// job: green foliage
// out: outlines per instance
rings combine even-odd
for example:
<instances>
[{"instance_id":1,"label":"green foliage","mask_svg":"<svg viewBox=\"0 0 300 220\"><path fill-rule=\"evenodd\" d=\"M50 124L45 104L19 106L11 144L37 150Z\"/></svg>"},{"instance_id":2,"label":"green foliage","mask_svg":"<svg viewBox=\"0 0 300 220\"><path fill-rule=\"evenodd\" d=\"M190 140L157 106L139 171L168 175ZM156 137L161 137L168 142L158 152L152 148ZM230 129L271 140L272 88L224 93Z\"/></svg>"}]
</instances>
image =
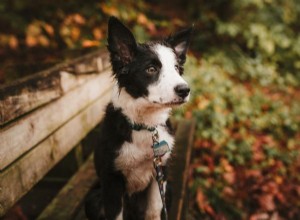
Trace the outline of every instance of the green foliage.
<instances>
[{"instance_id":1,"label":"green foliage","mask_svg":"<svg viewBox=\"0 0 300 220\"><path fill-rule=\"evenodd\" d=\"M192 101L183 111L186 116L195 118L197 122L197 139L195 143L196 156L194 160L195 167L194 178L195 189L201 189L205 195L213 212L199 204L201 217L205 213L214 219L221 215L229 219L242 219L246 216L255 216L259 212L270 211L261 204L266 195L270 197L270 206L277 201L277 195L270 193L263 194L258 192L246 197L242 196L243 192L249 190L256 185L258 180L252 180L253 176L247 174L255 171L258 179L262 179L262 185L276 182L277 190L282 193L283 183L295 187L294 176L286 176L295 166L300 167L298 160L299 152L299 136L300 125L299 114L300 102L287 96L289 89L294 88L288 83L278 85L277 80L282 76L276 75L275 79L265 84L260 82L264 75L254 77L247 83L240 81L240 77L235 72L236 68L229 67L236 64L231 57L222 55L217 51L203 56L199 64L194 57L189 57L186 67L187 77L192 85L193 91ZM279 208L283 205L280 201L274 209L280 216L287 217L287 213L281 212ZM293 200L300 199L300 195L294 195ZM259 206L248 205L256 201ZM253 184L247 185L249 181L254 181ZM221 58L228 62L220 62ZM195 190L195 196L200 192ZM229 197L227 190L231 193ZM281 182L277 186L277 181ZM221 204L225 203L226 207Z\"/></svg>"},{"instance_id":2,"label":"green foliage","mask_svg":"<svg viewBox=\"0 0 300 220\"><path fill-rule=\"evenodd\" d=\"M195 22L195 29L191 49L199 56L188 56L185 73L192 87L192 99L184 108L177 111L177 117L195 118L197 122L197 127L190 187L192 194L191 219L300 219L300 163L299 159L300 141L300 102L299 98L300 74L300 2L296 0L226 0L160 1L160 6L148 4L153 1L89 0L84 2L49 0L33 2L22 0L2 0L0 4L0 26L5 28L0 29L0 54L8 55L21 49L47 48L46 60L54 60L48 49L54 50L104 46L106 42L106 25L108 17L112 15L119 17L131 28L139 41L149 40L149 36L158 37L174 32L174 27L186 27ZM26 57L35 61L42 56L34 51L35 56L30 56L25 50ZM6 81L2 78L4 72L0 70L0 81ZM7 60L8 65L17 63Z\"/></svg>"},{"instance_id":3,"label":"green foliage","mask_svg":"<svg viewBox=\"0 0 300 220\"><path fill-rule=\"evenodd\" d=\"M246 72L252 77L259 72L266 72L274 78L274 72L278 71L289 78L297 77L299 80L299 60L300 56L299 49L299 34L300 3L296 0L238 0L228 2L221 0L210 2L200 0L201 8L194 7L193 2L188 6L194 14L196 10L200 10L198 18L202 28L206 30L203 34L198 34L202 37L196 36L197 48L200 44L202 51L205 50L215 49L216 45L224 47L227 49L226 53L237 48L241 51L236 57L247 58L242 60L246 61L245 66ZM253 65L252 70L248 65ZM241 76L244 81L246 76ZM209 47L203 47L203 45L209 45ZM294 79L290 80L295 83ZM248 59L249 55L252 59Z\"/></svg>"},{"instance_id":4,"label":"green foliage","mask_svg":"<svg viewBox=\"0 0 300 220\"><path fill-rule=\"evenodd\" d=\"M194 169L192 187L198 214L195 218L216 219L298 219L300 215L299 193L294 193L300 184L300 176L297 171L300 167L299 157L300 139L300 103L299 96L300 74L299 34L300 2L295 0L242 0L226 1L222 0L212 1L198 0L199 8L193 3L186 5L192 19L197 18L200 31L194 38L194 47L201 52L202 58L199 64L191 58L187 68L188 75L192 73L190 80L194 89L192 102L186 108L185 117L196 117L198 127L195 145ZM224 203L228 205L230 209L224 207Z\"/></svg>"}]
</instances>

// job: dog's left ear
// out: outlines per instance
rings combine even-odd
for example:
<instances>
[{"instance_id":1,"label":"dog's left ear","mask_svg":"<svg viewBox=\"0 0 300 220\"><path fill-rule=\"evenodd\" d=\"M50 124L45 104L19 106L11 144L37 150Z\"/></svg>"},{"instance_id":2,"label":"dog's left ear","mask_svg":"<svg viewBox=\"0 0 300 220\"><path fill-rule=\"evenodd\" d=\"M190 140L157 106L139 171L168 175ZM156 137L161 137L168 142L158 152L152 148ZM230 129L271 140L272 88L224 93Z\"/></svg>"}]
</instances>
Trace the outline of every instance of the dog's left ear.
<instances>
[{"instance_id":1,"label":"dog's left ear","mask_svg":"<svg viewBox=\"0 0 300 220\"><path fill-rule=\"evenodd\" d=\"M172 47L175 51L175 52L183 64L185 62L186 56L187 51L190 43L192 33L194 28L192 27L187 29L186 29L179 32L171 36L167 39L167 41Z\"/></svg>"},{"instance_id":2,"label":"dog's left ear","mask_svg":"<svg viewBox=\"0 0 300 220\"><path fill-rule=\"evenodd\" d=\"M120 20L115 17L110 17L108 25L108 49L112 55L113 61L120 62L121 62L121 65L127 64L127 63L131 62L134 56L135 50L137 46L136 40L130 30L123 24L122 24Z\"/></svg>"}]
</instances>

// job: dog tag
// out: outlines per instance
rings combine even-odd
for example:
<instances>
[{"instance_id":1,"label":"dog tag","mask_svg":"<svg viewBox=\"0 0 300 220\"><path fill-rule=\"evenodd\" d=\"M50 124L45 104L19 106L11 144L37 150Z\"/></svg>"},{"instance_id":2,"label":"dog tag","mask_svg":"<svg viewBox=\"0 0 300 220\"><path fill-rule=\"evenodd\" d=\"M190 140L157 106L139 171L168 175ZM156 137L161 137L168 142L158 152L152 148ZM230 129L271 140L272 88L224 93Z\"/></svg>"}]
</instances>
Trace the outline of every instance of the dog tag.
<instances>
[{"instance_id":1,"label":"dog tag","mask_svg":"<svg viewBox=\"0 0 300 220\"><path fill-rule=\"evenodd\" d=\"M170 151L170 149L167 142L164 140L158 143L155 143L153 146L154 156L156 157L160 157L164 155L168 152Z\"/></svg>"}]
</instances>

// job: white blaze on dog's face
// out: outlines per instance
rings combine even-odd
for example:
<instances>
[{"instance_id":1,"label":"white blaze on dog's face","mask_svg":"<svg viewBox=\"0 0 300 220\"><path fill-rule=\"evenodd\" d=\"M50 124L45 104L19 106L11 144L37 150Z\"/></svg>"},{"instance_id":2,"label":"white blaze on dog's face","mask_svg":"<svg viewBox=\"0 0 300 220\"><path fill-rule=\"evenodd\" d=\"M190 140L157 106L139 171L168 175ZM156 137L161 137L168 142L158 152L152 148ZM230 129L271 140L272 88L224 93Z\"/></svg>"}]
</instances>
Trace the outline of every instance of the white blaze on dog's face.
<instances>
[{"instance_id":1,"label":"white blaze on dog's face","mask_svg":"<svg viewBox=\"0 0 300 220\"><path fill-rule=\"evenodd\" d=\"M161 64L161 68L159 70L159 77L157 81L149 85L148 88L149 93L147 98L150 102L165 105L175 105L183 103L189 100L189 89L188 85L185 81L180 74L179 65L175 52L172 48L165 46L161 44L155 44L152 49L157 55Z\"/></svg>"},{"instance_id":2,"label":"white blaze on dog's face","mask_svg":"<svg viewBox=\"0 0 300 220\"><path fill-rule=\"evenodd\" d=\"M182 77L184 64L192 30L191 28L180 32L164 40L156 42L151 42L143 44L136 43L134 36L118 19L110 19L108 33L108 48L110 52L112 66L114 75L117 81L117 87L113 98L117 99L116 105L123 106L130 106L140 109L145 108L169 108L174 105L182 104L188 100L190 90L187 84Z\"/></svg>"}]
</instances>

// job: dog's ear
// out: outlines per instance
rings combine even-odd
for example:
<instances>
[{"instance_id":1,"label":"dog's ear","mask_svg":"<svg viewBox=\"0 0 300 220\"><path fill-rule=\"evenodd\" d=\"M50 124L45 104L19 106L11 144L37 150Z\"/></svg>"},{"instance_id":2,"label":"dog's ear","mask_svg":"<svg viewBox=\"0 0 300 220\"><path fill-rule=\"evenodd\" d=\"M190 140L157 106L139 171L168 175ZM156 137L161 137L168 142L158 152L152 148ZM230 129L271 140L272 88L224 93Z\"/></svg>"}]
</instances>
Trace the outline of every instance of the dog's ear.
<instances>
[{"instance_id":1,"label":"dog's ear","mask_svg":"<svg viewBox=\"0 0 300 220\"><path fill-rule=\"evenodd\" d=\"M192 27L187 29L186 29L179 32L171 36L167 39L167 41L172 47L182 63L184 63L186 58L186 53L188 49L190 42L192 33L194 28Z\"/></svg>"},{"instance_id":2,"label":"dog's ear","mask_svg":"<svg viewBox=\"0 0 300 220\"><path fill-rule=\"evenodd\" d=\"M108 25L108 48L114 61L119 61L123 64L125 64L129 63L132 59L134 55L137 45L136 41L133 35L128 28L123 25L116 17L110 17Z\"/></svg>"}]
</instances>

